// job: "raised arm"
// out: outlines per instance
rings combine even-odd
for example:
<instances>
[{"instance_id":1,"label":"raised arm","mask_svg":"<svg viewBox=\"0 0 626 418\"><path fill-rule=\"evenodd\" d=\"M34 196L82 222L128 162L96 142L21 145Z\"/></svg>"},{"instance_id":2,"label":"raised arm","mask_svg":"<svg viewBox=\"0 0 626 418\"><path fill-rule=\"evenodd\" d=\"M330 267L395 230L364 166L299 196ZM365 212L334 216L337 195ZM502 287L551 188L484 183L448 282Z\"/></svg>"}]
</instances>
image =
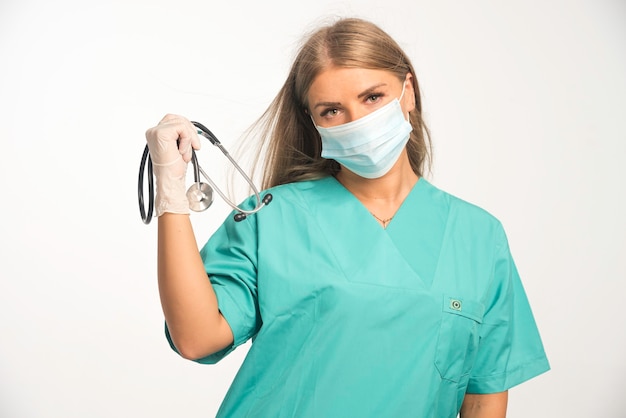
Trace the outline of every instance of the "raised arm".
<instances>
[{"instance_id":1,"label":"raised arm","mask_svg":"<svg viewBox=\"0 0 626 418\"><path fill-rule=\"evenodd\" d=\"M149 129L146 133L156 180L156 191L155 206L158 219L158 279L161 302L167 325L173 342L179 352L184 358L197 359L221 350L233 343L233 334L228 324L219 311L215 294L205 272L189 217L189 208L185 193L185 176L187 164L191 156L191 147L199 149L199 141L195 128L187 119L176 115L166 115L157 126Z\"/></svg>"}]
</instances>

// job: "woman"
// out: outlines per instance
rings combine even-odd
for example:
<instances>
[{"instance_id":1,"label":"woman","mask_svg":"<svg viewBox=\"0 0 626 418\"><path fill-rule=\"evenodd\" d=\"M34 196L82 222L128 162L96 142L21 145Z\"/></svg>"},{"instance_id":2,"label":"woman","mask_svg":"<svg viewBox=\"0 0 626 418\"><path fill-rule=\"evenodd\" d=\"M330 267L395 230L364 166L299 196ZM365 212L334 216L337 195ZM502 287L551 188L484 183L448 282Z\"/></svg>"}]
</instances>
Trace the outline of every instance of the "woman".
<instances>
[{"instance_id":1,"label":"woman","mask_svg":"<svg viewBox=\"0 0 626 418\"><path fill-rule=\"evenodd\" d=\"M485 211L435 188L422 177L429 153L428 134L421 117L420 93L412 64L396 43L374 24L358 19L343 19L310 35L302 46L284 85L259 123L267 140L263 188L271 189L273 203L240 223L228 218L199 253L188 215L184 176L191 149L200 145L195 129L186 118L170 114L146 133L157 180L158 252L159 286L169 342L184 358L213 364L250 338L255 340L217 415L221 417L456 417L502 417L506 415L507 389L550 369L501 224Z\"/></svg>"}]
</instances>

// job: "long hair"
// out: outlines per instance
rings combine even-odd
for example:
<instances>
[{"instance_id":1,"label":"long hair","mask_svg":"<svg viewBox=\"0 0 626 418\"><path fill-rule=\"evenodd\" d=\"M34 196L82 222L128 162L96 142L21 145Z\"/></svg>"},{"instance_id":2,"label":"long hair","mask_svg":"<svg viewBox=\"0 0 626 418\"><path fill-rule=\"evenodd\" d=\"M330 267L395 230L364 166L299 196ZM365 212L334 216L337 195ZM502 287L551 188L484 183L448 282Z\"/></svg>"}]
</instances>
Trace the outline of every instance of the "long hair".
<instances>
[{"instance_id":1,"label":"long hair","mask_svg":"<svg viewBox=\"0 0 626 418\"><path fill-rule=\"evenodd\" d=\"M328 26L320 28L305 38L295 59L284 84L268 108L253 126L245 140L249 143L251 134L257 138L249 149L253 149L253 175L261 167L262 189L298 181L314 179L336 174L341 169L337 161L321 158L321 139L307 111L308 107L307 97L309 89L316 76L329 67L347 67L386 70L395 74L402 83L407 74L411 72L415 98L415 109L411 111L409 120L413 128L407 146L408 155L412 169L418 176L422 176L426 164L430 165L431 146L429 132L422 119L421 95L413 66L398 44L386 33L373 23L358 18L343 18ZM259 167L259 158L264 158L264 163Z\"/></svg>"}]
</instances>

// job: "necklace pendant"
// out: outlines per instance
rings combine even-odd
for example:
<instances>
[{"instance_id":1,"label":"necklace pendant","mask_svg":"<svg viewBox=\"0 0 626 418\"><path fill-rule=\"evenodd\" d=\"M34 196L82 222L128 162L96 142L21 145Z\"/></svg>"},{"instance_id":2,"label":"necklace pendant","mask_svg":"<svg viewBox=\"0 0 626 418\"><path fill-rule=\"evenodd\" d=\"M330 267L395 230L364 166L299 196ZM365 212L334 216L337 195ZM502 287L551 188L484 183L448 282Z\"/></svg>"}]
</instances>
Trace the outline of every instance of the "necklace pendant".
<instances>
[{"instance_id":1,"label":"necklace pendant","mask_svg":"<svg viewBox=\"0 0 626 418\"><path fill-rule=\"evenodd\" d=\"M382 225L385 230L393 218L393 216L389 218L385 219L382 219L375 215L374 213L370 212L371 215L382 224Z\"/></svg>"}]
</instances>

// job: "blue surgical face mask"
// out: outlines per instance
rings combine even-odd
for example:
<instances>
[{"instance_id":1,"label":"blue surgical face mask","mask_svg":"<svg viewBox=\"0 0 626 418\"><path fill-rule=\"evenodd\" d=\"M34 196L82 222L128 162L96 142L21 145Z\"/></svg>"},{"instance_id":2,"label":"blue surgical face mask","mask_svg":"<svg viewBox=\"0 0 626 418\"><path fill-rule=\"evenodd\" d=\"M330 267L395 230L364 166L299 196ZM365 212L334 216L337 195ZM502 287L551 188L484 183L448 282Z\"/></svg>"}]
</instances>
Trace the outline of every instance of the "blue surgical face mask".
<instances>
[{"instance_id":1,"label":"blue surgical face mask","mask_svg":"<svg viewBox=\"0 0 626 418\"><path fill-rule=\"evenodd\" d=\"M404 86L400 99L395 99L373 112L357 120L337 126L327 128L316 126L321 137L322 145L321 157L329 159L333 159L354 173L362 177L372 179L381 177L387 173L397 161L409 138L412 126L405 118L399 102L404 92Z\"/></svg>"}]
</instances>

